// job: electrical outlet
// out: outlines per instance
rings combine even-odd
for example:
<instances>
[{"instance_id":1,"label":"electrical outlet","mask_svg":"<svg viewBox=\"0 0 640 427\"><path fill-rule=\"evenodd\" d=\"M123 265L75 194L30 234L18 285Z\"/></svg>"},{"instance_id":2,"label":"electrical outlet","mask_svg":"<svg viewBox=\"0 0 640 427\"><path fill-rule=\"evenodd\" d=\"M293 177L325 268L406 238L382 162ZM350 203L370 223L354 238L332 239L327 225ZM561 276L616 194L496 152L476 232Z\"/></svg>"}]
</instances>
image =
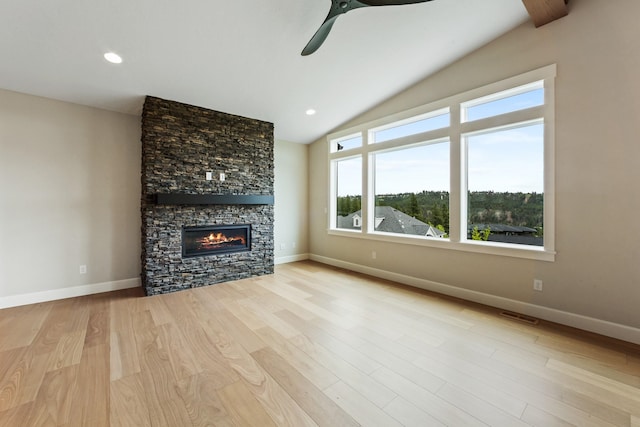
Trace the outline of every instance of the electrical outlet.
<instances>
[{"instance_id":1,"label":"electrical outlet","mask_svg":"<svg viewBox=\"0 0 640 427\"><path fill-rule=\"evenodd\" d=\"M534 279L533 282L533 289L536 291L542 292L543 288L543 281L539 279Z\"/></svg>"},{"instance_id":2,"label":"electrical outlet","mask_svg":"<svg viewBox=\"0 0 640 427\"><path fill-rule=\"evenodd\" d=\"M80 265L79 268L79 274L86 274L87 272L87 266L85 265Z\"/></svg>"},{"instance_id":3,"label":"electrical outlet","mask_svg":"<svg viewBox=\"0 0 640 427\"><path fill-rule=\"evenodd\" d=\"M226 178L226 177L225 173L220 173L219 178L221 182L224 182Z\"/></svg>"},{"instance_id":4,"label":"electrical outlet","mask_svg":"<svg viewBox=\"0 0 640 427\"><path fill-rule=\"evenodd\" d=\"M376 259L377 257L377 253L374 251L373 250L371 254L372 258L372 259Z\"/></svg>"},{"instance_id":5,"label":"electrical outlet","mask_svg":"<svg viewBox=\"0 0 640 427\"><path fill-rule=\"evenodd\" d=\"M205 174L206 180L209 181L213 179L213 175L211 174L214 174L210 171L207 171Z\"/></svg>"},{"instance_id":6,"label":"electrical outlet","mask_svg":"<svg viewBox=\"0 0 640 427\"><path fill-rule=\"evenodd\" d=\"M281 243L280 245L280 249L282 250L286 249L286 245L285 243Z\"/></svg>"},{"instance_id":7,"label":"electrical outlet","mask_svg":"<svg viewBox=\"0 0 640 427\"><path fill-rule=\"evenodd\" d=\"M293 241L291 245L292 247L293 248L295 249L296 247L296 243L294 242Z\"/></svg>"}]
</instances>

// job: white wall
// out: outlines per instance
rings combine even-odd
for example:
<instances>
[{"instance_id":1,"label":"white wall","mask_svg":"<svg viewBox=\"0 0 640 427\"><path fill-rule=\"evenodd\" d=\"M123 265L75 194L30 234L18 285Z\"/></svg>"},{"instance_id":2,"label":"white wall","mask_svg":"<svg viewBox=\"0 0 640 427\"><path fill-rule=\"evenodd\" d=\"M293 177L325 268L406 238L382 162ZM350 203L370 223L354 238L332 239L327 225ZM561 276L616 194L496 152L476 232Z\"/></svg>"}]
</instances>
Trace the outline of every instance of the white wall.
<instances>
[{"instance_id":1,"label":"white wall","mask_svg":"<svg viewBox=\"0 0 640 427\"><path fill-rule=\"evenodd\" d=\"M275 214L275 240L274 244L276 264L304 259L308 258L308 170L308 146L289 142L276 140L274 156L275 166L275 178L274 182L275 204L274 208Z\"/></svg>"},{"instance_id":2,"label":"white wall","mask_svg":"<svg viewBox=\"0 0 640 427\"><path fill-rule=\"evenodd\" d=\"M101 290L134 285L140 280L140 118L8 91L0 90L0 306L32 301L17 297L28 295L38 300L73 295L81 287L102 284ZM87 274L79 274L79 265L87 265Z\"/></svg>"},{"instance_id":3,"label":"white wall","mask_svg":"<svg viewBox=\"0 0 640 427\"><path fill-rule=\"evenodd\" d=\"M310 148L310 252L315 259L421 284L499 305L507 305L560 321L567 312L575 316L568 323L582 325L576 319L604 321L591 330L608 333L609 321L619 330L631 329L618 337L640 342L640 314L640 221L637 216L640 211L640 119L640 36L636 19L640 14L640 3L636 0L617 0L613 8L611 2L599 0L582 0L569 3L570 15L538 29L527 23L348 123L343 128L373 120L553 63L557 63L556 96L556 258L554 263L328 236L325 208L328 204L326 139L317 140ZM544 293L532 292L533 277L544 280ZM378 253L375 262L370 257L372 248Z\"/></svg>"}]
</instances>

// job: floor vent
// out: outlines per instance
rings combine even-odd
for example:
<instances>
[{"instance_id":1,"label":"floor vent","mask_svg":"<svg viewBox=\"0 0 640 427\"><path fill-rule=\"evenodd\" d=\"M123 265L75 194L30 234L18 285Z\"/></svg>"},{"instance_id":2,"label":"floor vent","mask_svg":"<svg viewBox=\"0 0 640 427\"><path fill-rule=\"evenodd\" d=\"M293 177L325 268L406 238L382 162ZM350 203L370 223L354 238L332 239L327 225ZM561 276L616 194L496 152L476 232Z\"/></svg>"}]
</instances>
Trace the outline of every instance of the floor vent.
<instances>
[{"instance_id":1,"label":"floor vent","mask_svg":"<svg viewBox=\"0 0 640 427\"><path fill-rule=\"evenodd\" d=\"M502 316L510 319L515 320L534 325L537 325L539 322L539 320L535 318L518 313L503 311L499 313Z\"/></svg>"}]
</instances>

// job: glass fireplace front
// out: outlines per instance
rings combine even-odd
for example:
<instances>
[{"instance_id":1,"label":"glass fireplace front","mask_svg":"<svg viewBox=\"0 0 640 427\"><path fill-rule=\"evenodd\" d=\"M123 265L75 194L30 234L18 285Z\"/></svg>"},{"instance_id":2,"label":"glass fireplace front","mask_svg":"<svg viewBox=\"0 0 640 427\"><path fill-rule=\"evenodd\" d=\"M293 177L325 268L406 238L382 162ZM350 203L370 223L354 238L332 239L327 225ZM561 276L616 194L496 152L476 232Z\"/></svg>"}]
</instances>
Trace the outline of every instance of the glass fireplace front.
<instances>
[{"instance_id":1,"label":"glass fireplace front","mask_svg":"<svg viewBox=\"0 0 640 427\"><path fill-rule=\"evenodd\" d=\"M214 225L198 227L184 227L182 231L182 257L192 257L214 255L226 253L249 251L251 250L251 226L248 224L241 224L237 225Z\"/></svg>"}]
</instances>

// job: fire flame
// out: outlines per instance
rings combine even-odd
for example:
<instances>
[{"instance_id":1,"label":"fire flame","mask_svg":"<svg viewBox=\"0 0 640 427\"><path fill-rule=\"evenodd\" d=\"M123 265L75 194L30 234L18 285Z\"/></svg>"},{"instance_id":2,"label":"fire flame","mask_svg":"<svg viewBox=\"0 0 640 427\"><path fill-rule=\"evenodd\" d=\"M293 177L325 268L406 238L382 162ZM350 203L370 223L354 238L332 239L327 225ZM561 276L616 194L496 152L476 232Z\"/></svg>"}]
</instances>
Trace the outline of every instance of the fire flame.
<instances>
[{"instance_id":1,"label":"fire flame","mask_svg":"<svg viewBox=\"0 0 640 427\"><path fill-rule=\"evenodd\" d=\"M205 246L216 245L225 243L238 242L244 245L246 244L245 237L239 236L229 237L220 232L218 233L211 233L207 236L202 238L200 241L201 244Z\"/></svg>"}]
</instances>

